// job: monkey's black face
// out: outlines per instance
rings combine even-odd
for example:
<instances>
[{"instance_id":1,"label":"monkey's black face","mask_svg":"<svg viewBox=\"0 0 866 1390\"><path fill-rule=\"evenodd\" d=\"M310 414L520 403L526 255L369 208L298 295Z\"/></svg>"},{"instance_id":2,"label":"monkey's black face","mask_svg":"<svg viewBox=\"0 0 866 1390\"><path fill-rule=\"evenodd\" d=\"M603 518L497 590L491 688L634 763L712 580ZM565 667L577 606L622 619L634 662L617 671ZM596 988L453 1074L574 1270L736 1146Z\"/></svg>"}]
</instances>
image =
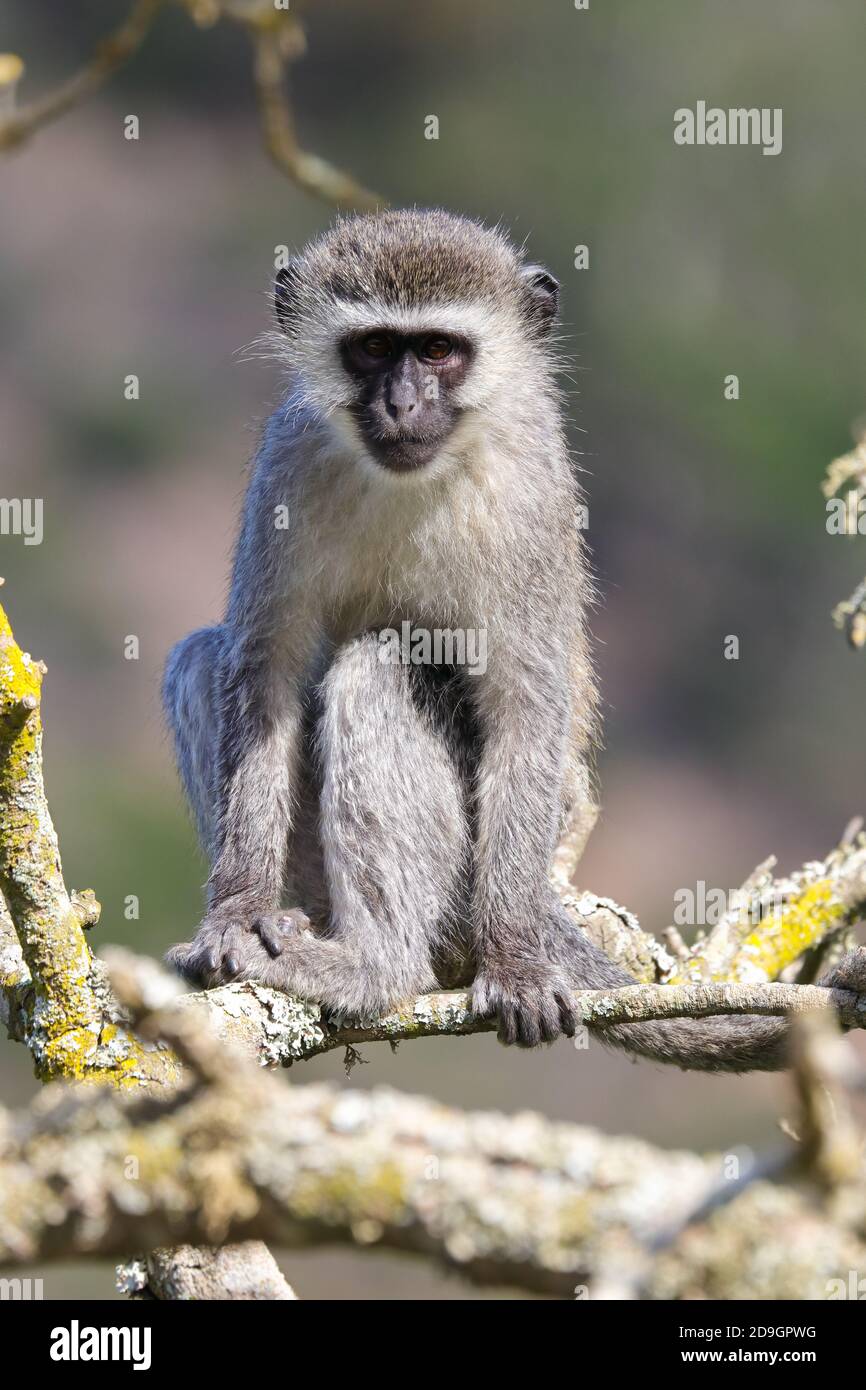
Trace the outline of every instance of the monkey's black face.
<instances>
[{"instance_id":1,"label":"monkey's black face","mask_svg":"<svg viewBox=\"0 0 866 1390\"><path fill-rule=\"evenodd\" d=\"M382 328L345 338L340 348L344 367L358 385L358 393L352 412L365 442L375 459L385 468L395 472L412 472L430 463L448 439L461 413L454 396L468 369L473 351L465 339L433 329L404 335Z\"/></svg>"}]
</instances>

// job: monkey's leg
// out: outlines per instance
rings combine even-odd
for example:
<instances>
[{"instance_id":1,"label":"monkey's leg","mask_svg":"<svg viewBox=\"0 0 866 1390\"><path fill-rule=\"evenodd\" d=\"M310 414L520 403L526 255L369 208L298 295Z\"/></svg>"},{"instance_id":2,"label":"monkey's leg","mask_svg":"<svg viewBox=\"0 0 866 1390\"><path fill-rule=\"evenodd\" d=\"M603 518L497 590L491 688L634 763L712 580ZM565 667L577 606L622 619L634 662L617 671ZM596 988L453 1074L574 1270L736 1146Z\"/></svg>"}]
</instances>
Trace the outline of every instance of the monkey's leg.
<instances>
[{"instance_id":1,"label":"monkey's leg","mask_svg":"<svg viewBox=\"0 0 866 1390\"><path fill-rule=\"evenodd\" d=\"M388 651L370 634L339 649L321 686L321 709L316 732L320 782L320 837L330 905L329 930L325 937L297 930L297 919L283 913L260 920L256 927L271 956L269 966L254 978L352 1015L374 1015L436 985L435 955L458 912L468 851L468 825L458 759L424 692L425 672L380 659Z\"/></svg>"},{"instance_id":2,"label":"monkey's leg","mask_svg":"<svg viewBox=\"0 0 866 1390\"><path fill-rule=\"evenodd\" d=\"M685 1069L718 1072L774 1071L787 1067L789 1026L785 1019L746 1015L654 1021L605 1027L593 1033L603 1042L656 1061L673 1064ZM634 978L619 967L575 925L564 907L546 916L544 934L547 953L575 988L616 988L635 984ZM866 948L851 951L819 984L859 990L866 988Z\"/></svg>"}]
</instances>

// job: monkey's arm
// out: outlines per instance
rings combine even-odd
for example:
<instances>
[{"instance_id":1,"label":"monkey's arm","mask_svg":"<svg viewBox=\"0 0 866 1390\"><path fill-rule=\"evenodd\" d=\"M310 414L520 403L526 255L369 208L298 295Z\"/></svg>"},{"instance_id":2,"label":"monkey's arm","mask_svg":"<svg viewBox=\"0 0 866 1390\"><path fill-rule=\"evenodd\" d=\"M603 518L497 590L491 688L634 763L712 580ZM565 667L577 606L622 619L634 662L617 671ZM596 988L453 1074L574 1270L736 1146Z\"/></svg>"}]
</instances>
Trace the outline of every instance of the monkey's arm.
<instances>
[{"instance_id":1,"label":"monkey's arm","mask_svg":"<svg viewBox=\"0 0 866 1390\"><path fill-rule=\"evenodd\" d=\"M528 631L525 619L510 623L511 640L493 638L494 651L478 690L477 708L482 730L482 751L476 787L477 832L473 908L477 970L472 1003L478 1014L498 1016L500 1041L531 1046L575 1030L568 978L546 952L547 917L557 909L548 873L558 831L570 716L567 653L561 649L562 635Z\"/></svg>"},{"instance_id":2,"label":"monkey's arm","mask_svg":"<svg viewBox=\"0 0 866 1390\"><path fill-rule=\"evenodd\" d=\"M547 870L555 836L563 754L561 750L561 690L550 662L528 661L525 649L514 676L495 679L480 693L485 745L478 784L478 829L474 915L477 973L472 993L473 1007L481 1016L498 1015L500 1040L530 1046L574 1031L575 1019L570 1000L570 990L616 988L633 984L633 977L610 959L573 921L548 882ZM770 1071L788 1066L789 1025L785 1019L743 1015L700 1019L674 1019L603 1027L597 1034L602 1042L655 1061L710 1072ZM866 952L854 951L818 983L861 991L866 983Z\"/></svg>"},{"instance_id":3,"label":"monkey's arm","mask_svg":"<svg viewBox=\"0 0 866 1390\"><path fill-rule=\"evenodd\" d=\"M303 683L318 634L317 615L293 578L294 533L274 526L274 509L290 489L291 441L274 440L266 433L247 495L226 620L218 630L218 659L210 659L207 670L196 669L205 659L193 643L181 644L170 661L166 703L179 748L184 779L193 801L205 799L205 808L196 807L199 824L210 827L207 846L211 860L207 912L193 943L174 948L169 958L189 978L208 983L254 972L255 962L267 956L260 938L249 929L256 918L280 908L301 738ZM183 749L193 741L184 732L193 714L198 725L197 761L209 764L206 775L191 779L184 767Z\"/></svg>"},{"instance_id":4,"label":"monkey's arm","mask_svg":"<svg viewBox=\"0 0 866 1390\"><path fill-rule=\"evenodd\" d=\"M301 717L298 659L292 660L287 651L275 653L274 642L240 636L232 650L223 688L216 776L218 792L217 854L208 883L208 906L211 911L229 904L270 909L280 898L285 868L287 837L291 816Z\"/></svg>"},{"instance_id":5,"label":"monkey's arm","mask_svg":"<svg viewBox=\"0 0 866 1390\"><path fill-rule=\"evenodd\" d=\"M207 982L229 979L249 971L265 953L260 939L250 929L256 918L280 907L285 870L302 718L300 683L301 659L284 640L276 651L274 639L233 632L226 642L226 657L217 680L215 762L211 784L215 801L211 814L215 823L214 856L209 880L207 913L191 945L175 947L169 958L188 978Z\"/></svg>"}]
</instances>

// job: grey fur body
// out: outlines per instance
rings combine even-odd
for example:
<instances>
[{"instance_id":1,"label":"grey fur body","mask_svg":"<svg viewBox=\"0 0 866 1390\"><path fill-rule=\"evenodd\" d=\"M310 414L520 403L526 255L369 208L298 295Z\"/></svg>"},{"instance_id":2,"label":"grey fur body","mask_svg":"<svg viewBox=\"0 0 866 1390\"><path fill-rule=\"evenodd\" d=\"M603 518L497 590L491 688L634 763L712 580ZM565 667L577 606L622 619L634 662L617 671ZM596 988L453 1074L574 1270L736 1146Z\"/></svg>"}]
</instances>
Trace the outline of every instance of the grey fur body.
<instances>
[{"instance_id":1,"label":"grey fur body","mask_svg":"<svg viewBox=\"0 0 866 1390\"><path fill-rule=\"evenodd\" d=\"M211 865L207 915L194 941L170 953L179 969L202 984L249 977L322 1002L331 1010L358 1016L380 1013L420 992L473 979L474 1007L498 1018L501 1039L530 1046L574 1030L570 990L633 982L572 925L549 881L550 861L562 832L587 810L597 703L585 621L592 586L575 511L580 496L565 445L547 330L555 303L555 281L523 260L502 235L444 213L409 212L346 220L306 250L278 285L279 346L293 376L290 394L266 426L248 491L225 620L183 639L168 658L164 695L182 776ZM663 1061L715 1071L783 1066L786 1026L779 1021L735 1018L651 1023L605 1030L604 1039ZM346 335L422 334L466 342L466 363L426 414L409 378L386 365L384 411L358 406L359 386L339 359ZM384 662L377 634L406 620L417 628L486 630L487 664L484 674ZM392 469L377 456L399 446Z\"/></svg>"}]
</instances>

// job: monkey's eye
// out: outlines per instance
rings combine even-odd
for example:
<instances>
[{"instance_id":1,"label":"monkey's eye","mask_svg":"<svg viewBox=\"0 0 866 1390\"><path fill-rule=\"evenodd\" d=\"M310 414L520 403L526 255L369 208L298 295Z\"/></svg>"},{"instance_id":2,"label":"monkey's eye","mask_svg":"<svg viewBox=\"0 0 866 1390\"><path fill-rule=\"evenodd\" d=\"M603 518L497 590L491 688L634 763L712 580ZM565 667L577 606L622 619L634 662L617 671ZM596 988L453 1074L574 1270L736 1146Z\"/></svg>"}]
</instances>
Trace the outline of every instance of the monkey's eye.
<instances>
[{"instance_id":1,"label":"monkey's eye","mask_svg":"<svg viewBox=\"0 0 866 1390\"><path fill-rule=\"evenodd\" d=\"M422 345L422 354L427 360L436 361L442 361L450 357L454 349L454 342L448 337L444 335L432 335L425 339Z\"/></svg>"},{"instance_id":2,"label":"monkey's eye","mask_svg":"<svg viewBox=\"0 0 866 1390\"><path fill-rule=\"evenodd\" d=\"M394 351L394 340L386 333L371 333L361 339L360 346L363 352L369 357L377 359L384 359L392 355Z\"/></svg>"}]
</instances>

